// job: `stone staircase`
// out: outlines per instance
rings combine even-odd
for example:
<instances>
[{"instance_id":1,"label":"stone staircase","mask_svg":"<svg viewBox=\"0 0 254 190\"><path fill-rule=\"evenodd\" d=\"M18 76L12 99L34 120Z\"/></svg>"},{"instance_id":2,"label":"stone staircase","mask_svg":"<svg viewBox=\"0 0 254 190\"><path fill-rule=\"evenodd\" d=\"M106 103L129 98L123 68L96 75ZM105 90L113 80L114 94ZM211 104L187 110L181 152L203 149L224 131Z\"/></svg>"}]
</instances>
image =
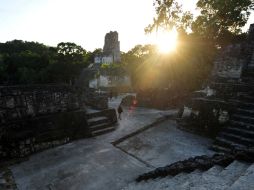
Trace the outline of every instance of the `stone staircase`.
<instances>
[{"instance_id":1,"label":"stone staircase","mask_svg":"<svg viewBox=\"0 0 254 190\"><path fill-rule=\"evenodd\" d=\"M222 130L218 135L216 138L214 143L212 149L219 152L229 153L236 149L242 149L252 147L254 146L254 98L251 96L247 95L243 95L238 98L238 100L233 100L231 101L237 102L238 106L237 107L232 114L229 121L228 125L224 128Z\"/></svg>"},{"instance_id":2,"label":"stone staircase","mask_svg":"<svg viewBox=\"0 0 254 190\"><path fill-rule=\"evenodd\" d=\"M131 183L126 187L122 189L127 190L186 190L245 190L249 190L254 189L254 164L250 164L245 162L234 161L230 164L224 168L220 166L216 165L206 171L196 170L190 173L181 173L175 176L168 176L161 178L151 179L147 181L135 182Z\"/></svg>"},{"instance_id":3,"label":"stone staircase","mask_svg":"<svg viewBox=\"0 0 254 190\"><path fill-rule=\"evenodd\" d=\"M116 117L116 113L114 117L114 115L115 110L110 111L114 114L112 114L113 117L108 117L107 114L104 114L103 111L94 112L90 113L87 114L87 118L88 126L90 133L91 136L95 136L100 135L105 133L110 132L116 129L115 123L117 122Z\"/></svg>"}]
</instances>

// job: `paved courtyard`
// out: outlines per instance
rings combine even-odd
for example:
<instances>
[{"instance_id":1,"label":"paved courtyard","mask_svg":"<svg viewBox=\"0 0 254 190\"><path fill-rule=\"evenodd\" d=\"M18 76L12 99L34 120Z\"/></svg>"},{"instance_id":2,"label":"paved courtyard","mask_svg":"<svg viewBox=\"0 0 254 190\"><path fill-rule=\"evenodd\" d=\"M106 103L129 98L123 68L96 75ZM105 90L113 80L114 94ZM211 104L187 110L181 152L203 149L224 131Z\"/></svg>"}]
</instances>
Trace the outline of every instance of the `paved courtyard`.
<instances>
[{"instance_id":1,"label":"paved courtyard","mask_svg":"<svg viewBox=\"0 0 254 190\"><path fill-rule=\"evenodd\" d=\"M178 130L174 121L165 121L114 146L112 143L123 137L140 129L156 121L163 116L176 115L176 110L164 111L141 108L136 108L131 110L127 107L124 107L123 119L119 121L116 131L93 138L85 139L69 143L65 145L41 152L30 157L29 160L11 167L18 189L23 190L44 189L93 190L108 189L113 190L120 189L132 181L140 174L149 171L155 167L159 166L163 166L175 161L189 157L194 155L209 154L210 140ZM116 108L120 102L120 98L114 99L110 102L110 106Z\"/></svg>"}]
</instances>

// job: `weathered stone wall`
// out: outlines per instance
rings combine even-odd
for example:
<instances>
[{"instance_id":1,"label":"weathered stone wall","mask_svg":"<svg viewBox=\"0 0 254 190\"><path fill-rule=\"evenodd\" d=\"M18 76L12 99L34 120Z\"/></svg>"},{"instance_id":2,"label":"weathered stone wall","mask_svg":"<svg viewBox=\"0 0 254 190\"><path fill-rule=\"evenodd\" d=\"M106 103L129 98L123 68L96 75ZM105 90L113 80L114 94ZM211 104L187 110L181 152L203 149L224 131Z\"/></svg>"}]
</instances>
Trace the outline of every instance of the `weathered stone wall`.
<instances>
[{"instance_id":1,"label":"weathered stone wall","mask_svg":"<svg viewBox=\"0 0 254 190\"><path fill-rule=\"evenodd\" d=\"M0 159L5 158L22 157L41 150L62 144L74 139L88 136L89 134L83 95L79 93L72 86L64 85L45 85L41 86L14 86L0 87L0 149Z\"/></svg>"},{"instance_id":2,"label":"weathered stone wall","mask_svg":"<svg viewBox=\"0 0 254 190\"><path fill-rule=\"evenodd\" d=\"M253 29L254 25L251 25L248 38L248 41L238 44L233 44L222 49L220 51L217 58L214 62L214 69L212 75L207 83L205 87L211 88L215 92L211 96L205 95L200 95L192 96L188 102L185 102L185 106L192 110L189 118L184 118L183 124L189 129L193 127L194 131L200 132L215 137L224 127L229 125L230 119L240 106L244 106L250 102L244 102L244 96L253 97L254 92L253 83L254 79L253 75L254 71L253 67L254 59L254 34ZM220 118L226 113L229 123L221 122ZM183 115L183 107L180 111L179 117Z\"/></svg>"},{"instance_id":3,"label":"weathered stone wall","mask_svg":"<svg viewBox=\"0 0 254 190\"><path fill-rule=\"evenodd\" d=\"M23 157L42 150L66 143L73 140L80 138L88 137L89 134L85 111L74 111L72 112L66 112L53 114L51 115L36 117L24 120L9 123L3 127L1 127L2 131L1 132L2 135L0 139L0 158L10 158Z\"/></svg>"},{"instance_id":4,"label":"weathered stone wall","mask_svg":"<svg viewBox=\"0 0 254 190\"><path fill-rule=\"evenodd\" d=\"M103 110L108 108L108 95L106 94L101 93L97 92L96 93L96 89L88 88L90 89L86 89L85 94L85 101L86 105L90 106L95 109Z\"/></svg>"},{"instance_id":5,"label":"weathered stone wall","mask_svg":"<svg viewBox=\"0 0 254 190\"><path fill-rule=\"evenodd\" d=\"M0 87L0 123L3 124L17 120L45 115L62 112L69 111L77 110L84 106L84 104L79 96L71 86L65 85L46 85L44 86L14 86Z\"/></svg>"},{"instance_id":6,"label":"weathered stone wall","mask_svg":"<svg viewBox=\"0 0 254 190\"><path fill-rule=\"evenodd\" d=\"M213 75L214 77L229 78L236 79L240 79L243 67L244 67L245 60L241 56L242 45L240 44L234 44L236 45L232 45L228 46L221 51L217 58L214 62L214 66Z\"/></svg>"},{"instance_id":7,"label":"weathered stone wall","mask_svg":"<svg viewBox=\"0 0 254 190\"><path fill-rule=\"evenodd\" d=\"M155 108L160 109L164 109L173 108L182 104L182 103L186 97L186 92L185 94L182 90L175 88L171 88L169 89L150 89L142 90L138 91L136 98L137 98L137 102L138 106Z\"/></svg>"}]
</instances>

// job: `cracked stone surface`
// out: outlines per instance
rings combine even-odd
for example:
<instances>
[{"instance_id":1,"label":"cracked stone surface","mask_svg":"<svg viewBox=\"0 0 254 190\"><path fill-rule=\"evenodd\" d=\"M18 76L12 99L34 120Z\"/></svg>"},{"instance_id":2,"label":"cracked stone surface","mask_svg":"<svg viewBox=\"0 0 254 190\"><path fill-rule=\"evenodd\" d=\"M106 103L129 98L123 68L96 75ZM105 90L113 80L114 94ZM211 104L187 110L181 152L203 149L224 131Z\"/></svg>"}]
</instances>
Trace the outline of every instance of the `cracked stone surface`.
<instances>
[{"instance_id":1,"label":"cracked stone surface","mask_svg":"<svg viewBox=\"0 0 254 190\"><path fill-rule=\"evenodd\" d=\"M214 153L207 148L212 145L212 140L207 139L197 135L188 133L184 131L179 130L176 126L176 121L168 120L153 127L135 136L134 136L119 144L116 146L135 156L145 161L151 165L156 167L160 167L165 166L165 163L170 164L180 160L188 159L186 158L202 155L211 155Z\"/></svg>"},{"instance_id":2,"label":"cracked stone surface","mask_svg":"<svg viewBox=\"0 0 254 190\"><path fill-rule=\"evenodd\" d=\"M151 170L152 169L131 155L127 154L111 144L112 142L141 128L150 124L165 115L172 115L176 114L176 110L163 111L151 109L139 108L132 108L124 107L122 118L119 122L116 130L110 133L92 138L80 140L39 153L32 156L25 162L12 166L11 169L17 185L18 189L23 190L27 189L31 190L36 189L69 189L81 190L112 189L110 190L120 189L132 181L140 174ZM151 152L162 149L158 154L164 154L164 149L169 147L159 141L158 140L156 150L151 146ZM174 155L168 155L170 159L161 159L159 155L154 155L156 158L150 157L154 163L157 157L160 159L161 165L166 165ZM119 97L110 101L110 106L115 108L120 104L121 97ZM181 143L179 143L179 154L183 154L187 156L185 149L181 149ZM147 136L147 138L154 138L152 133L149 134L152 136ZM190 136L182 137L183 138L190 138ZM184 132L181 134L184 135L188 133ZM169 129L165 129L167 133ZM171 127L174 127L173 122Z\"/></svg>"}]
</instances>

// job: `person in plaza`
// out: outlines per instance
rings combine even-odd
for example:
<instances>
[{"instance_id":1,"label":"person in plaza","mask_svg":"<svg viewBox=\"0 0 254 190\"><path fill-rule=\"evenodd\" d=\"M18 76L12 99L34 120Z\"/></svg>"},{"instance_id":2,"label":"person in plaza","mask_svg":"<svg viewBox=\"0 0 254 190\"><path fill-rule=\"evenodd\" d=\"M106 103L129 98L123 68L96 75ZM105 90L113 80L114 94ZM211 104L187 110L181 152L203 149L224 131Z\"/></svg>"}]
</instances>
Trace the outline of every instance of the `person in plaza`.
<instances>
[{"instance_id":1,"label":"person in plaza","mask_svg":"<svg viewBox=\"0 0 254 190\"><path fill-rule=\"evenodd\" d=\"M121 102L117 109L118 115L118 119L121 120L121 115L123 111L122 107L121 103L122 104Z\"/></svg>"},{"instance_id":2,"label":"person in plaza","mask_svg":"<svg viewBox=\"0 0 254 190\"><path fill-rule=\"evenodd\" d=\"M111 89L109 95L110 100L112 100L113 96L113 93Z\"/></svg>"}]
</instances>

